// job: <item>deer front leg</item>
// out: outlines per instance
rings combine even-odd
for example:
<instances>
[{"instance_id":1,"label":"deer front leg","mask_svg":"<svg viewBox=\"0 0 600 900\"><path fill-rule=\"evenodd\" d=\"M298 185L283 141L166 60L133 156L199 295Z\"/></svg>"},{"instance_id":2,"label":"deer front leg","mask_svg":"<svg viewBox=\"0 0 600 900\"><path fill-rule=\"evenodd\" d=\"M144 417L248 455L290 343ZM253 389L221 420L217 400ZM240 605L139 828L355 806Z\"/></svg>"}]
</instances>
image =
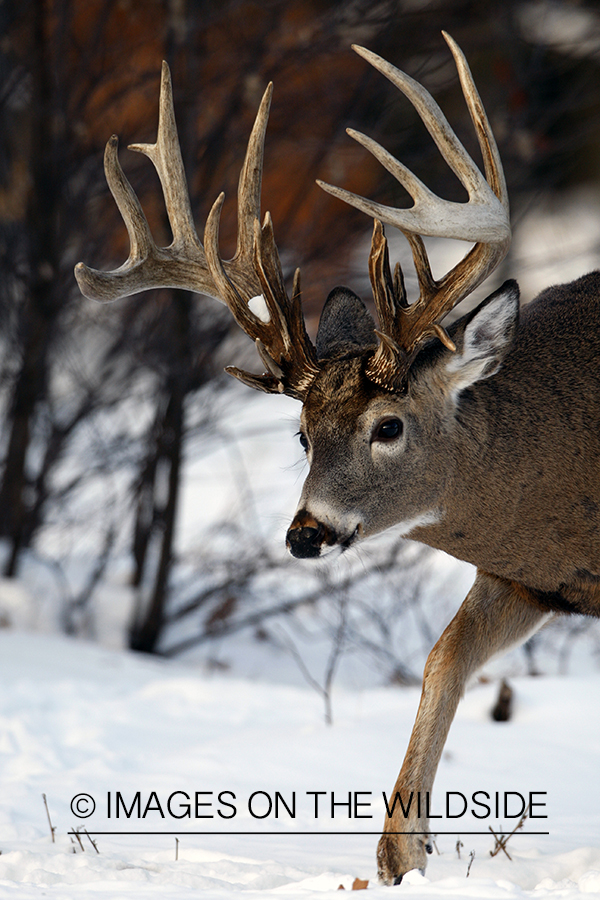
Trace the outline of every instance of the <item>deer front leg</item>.
<instances>
[{"instance_id":1,"label":"deer front leg","mask_svg":"<svg viewBox=\"0 0 600 900\"><path fill-rule=\"evenodd\" d=\"M424 872L429 839L429 830L425 800L427 792L431 792L436 771L451 723L468 678L492 656L514 644L522 642L541 625L547 614L538 607L523 587L478 571L474 585L457 613L429 655L425 669L421 700L406 756L388 805L390 810L397 791L408 814L406 818L399 803L386 819L377 852L379 880L386 884L398 884L406 872L417 867ZM416 796L421 795L420 816ZM411 791L414 798L409 806Z\"/></svg>"}]
</instances>

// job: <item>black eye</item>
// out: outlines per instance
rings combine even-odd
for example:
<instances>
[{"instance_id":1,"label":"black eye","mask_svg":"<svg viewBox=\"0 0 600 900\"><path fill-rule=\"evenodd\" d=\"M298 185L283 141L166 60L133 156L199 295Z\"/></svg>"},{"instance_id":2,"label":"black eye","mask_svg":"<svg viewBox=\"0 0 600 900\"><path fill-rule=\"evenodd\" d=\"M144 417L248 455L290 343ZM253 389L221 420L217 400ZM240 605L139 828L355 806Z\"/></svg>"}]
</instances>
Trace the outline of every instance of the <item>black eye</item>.
<instances>
[{"instance_id":1,"label":"black eye","mask_svg":"<svg viewBox=\"0 0 600 900\"><path fill-rule=\"evenodd\" d=\"M379 424L374 434L373 440L378 441L391 441L400 437L403 431L403 424L401 420L397 418L391 418L385 420Z\"/></svg>"},{"instance_id":2,"label":"black eye","mask_svg":"<svg viewBox=\"0 0 600 900\"><path fill-rule=\"evenodd\" d=\"M298 435L299 441L304 451L307 452L308 450L309 445L308 440L306 436L303 432L298 432Z\"/></svg>"}]
</instances>

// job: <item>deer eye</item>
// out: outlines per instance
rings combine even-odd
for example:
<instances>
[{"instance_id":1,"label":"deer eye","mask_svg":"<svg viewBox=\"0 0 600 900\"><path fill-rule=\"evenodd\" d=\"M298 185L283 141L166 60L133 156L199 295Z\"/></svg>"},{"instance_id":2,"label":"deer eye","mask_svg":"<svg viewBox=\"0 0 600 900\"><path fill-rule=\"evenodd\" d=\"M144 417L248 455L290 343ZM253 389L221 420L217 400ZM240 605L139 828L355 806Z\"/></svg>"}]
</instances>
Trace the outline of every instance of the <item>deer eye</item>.
<instances>
[{"instance_id":1,"label":"deer eye","mask_svg":"<svg viewBox=\"0 0 600 900\"><path fill-rule=\"evenodd\" d=\"M389 442L402 436L403 430L403 424L401 420L394 417L394 418L384 419L377 427L373 435L373 441Z\"/></svg>"},{"instance_id":2,"label":"deer eye","mask_svg":"<svg viewBox=\"0 0 600 900\"><path fill-rule=\"evenodd\" d=\"M309 444L308 440L306 436L303 432L299 431L298 434L299 441L304 451L307 452L308 450Z\"/></svg>"}]
</instances>

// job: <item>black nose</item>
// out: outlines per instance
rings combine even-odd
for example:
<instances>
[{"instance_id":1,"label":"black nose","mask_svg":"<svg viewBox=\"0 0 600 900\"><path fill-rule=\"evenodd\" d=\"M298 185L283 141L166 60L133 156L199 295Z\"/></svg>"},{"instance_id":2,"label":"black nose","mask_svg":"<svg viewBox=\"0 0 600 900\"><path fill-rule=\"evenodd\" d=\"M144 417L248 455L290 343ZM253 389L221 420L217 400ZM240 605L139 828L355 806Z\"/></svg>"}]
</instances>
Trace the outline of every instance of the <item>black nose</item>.
<instances>
[{"instance_id":1,"label":"black nose","mask_svg":"<svg viewBox=\"0 0 600 900\"><path fill-rule=\"evenodd\" d=\"M316 527L310 526L297 527L291 526L287 533L286 540L287 546L293 556L297 558L314 558L320 555L321 549L325 536L325 528L317 522Z\"/></svg>"},{"instance_id":2,"label":"black nose","mask_svg":"<svg viewBox=\"0 0 600 900\"><path fill-rule=\"evenodd\" d=\"M313 558L318 557L324 544L330 545L335 543L335 536L332 530L317 520L306 510L299 510L291 524L286 537L286 544L292 555L297 558Z\"/></svg>"}]
</instances>

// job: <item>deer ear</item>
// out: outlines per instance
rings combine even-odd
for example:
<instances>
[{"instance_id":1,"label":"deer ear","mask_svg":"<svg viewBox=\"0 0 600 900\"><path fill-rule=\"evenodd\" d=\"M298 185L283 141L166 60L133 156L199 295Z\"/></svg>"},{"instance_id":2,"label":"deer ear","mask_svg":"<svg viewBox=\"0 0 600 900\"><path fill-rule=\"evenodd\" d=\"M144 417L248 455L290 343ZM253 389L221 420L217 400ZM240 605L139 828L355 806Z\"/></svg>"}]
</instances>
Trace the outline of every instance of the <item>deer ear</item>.
<instances>
[{"instance_id":1,"label":"deer ear","mask_svg":"<svg viewBox=\"0 0 600 900\"><path fill-rule=\"evenodd\" d=\"M519 317L519 289L515 280L509 280L499 289L485 300L474 310L461 319L450 332L458 350L446 356L446 370L450 387L455 395L478 381L492 376L500 367L514 340Z\"/></svg>"},{"instance_id":2,"label":"deer ear","mask_svg":"<svg viewBox=\"0 0 600 900\"><path fill-rule=\"evenodd\" d=\"M318 359L325 359L358 356L365 348L378 346L375 334L375 322L360 298L349 289L342 287L336 287L329 294L320 317L316 340L316 350Z\"/></svg>"}]
</instances>

